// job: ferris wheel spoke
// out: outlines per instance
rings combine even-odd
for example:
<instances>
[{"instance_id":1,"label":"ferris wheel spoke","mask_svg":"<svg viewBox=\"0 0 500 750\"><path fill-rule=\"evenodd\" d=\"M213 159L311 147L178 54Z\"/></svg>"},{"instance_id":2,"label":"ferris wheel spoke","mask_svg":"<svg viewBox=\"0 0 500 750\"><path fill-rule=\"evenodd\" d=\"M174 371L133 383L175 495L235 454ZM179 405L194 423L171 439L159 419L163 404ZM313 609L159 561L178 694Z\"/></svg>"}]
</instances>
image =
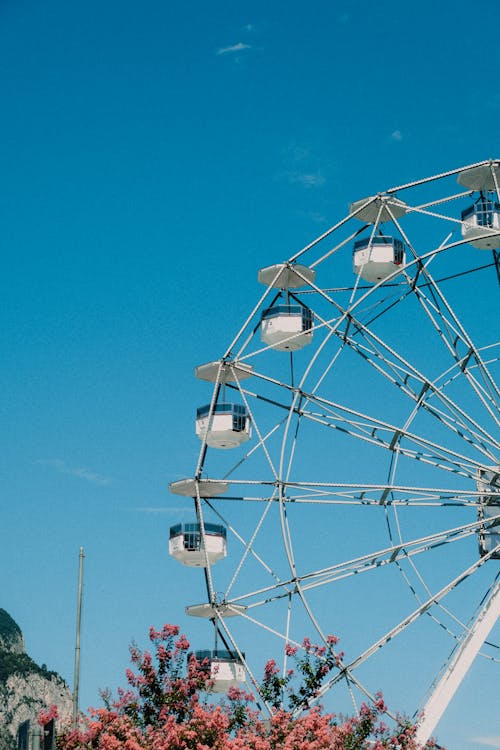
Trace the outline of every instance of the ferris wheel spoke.
<instances>
[{"instance_id":1,"label":"ferris wheel spoke","mask_svg":"<svg viewBox=\"0 0 500 750\"><path fill-rule=\"evenodd\" d=\"M231 355L233 350L238 342L245 333L255 316L257 312L261 307L265 300L272 290L273 283L279 278L280 271L277 271L275 276L268 288L264 291L250 314L247 318L228 348L224 355L223 360L228 359ZM241 347L244 348L245 344Z\"/></svg>"},{"instance_id":2,"label":"ferris wheel spoke","mask_svg":"<svg viewBox=\"0 0 500 750\"><path fill-rule=\"evenodd\" d=\"M351 672L350 668L344 665L342 659L342 655L334 651L330 642L329 637L325 634L313 612L308 602L300 582L297 582L297 591L303 605L306 610L313 625L324 644L333 655L336 660L338 674L343 676L348 681L352 681L364 695L374 702L375 696L367 690L364 686ZM317 702L318 696L315 694L310 702ZM310 703L308 702L304 709L309 707Z\"/></svg>"},{"instance_id":3,"label":"ferris wheel spoke","mask_svg":"<svg viewBox=\"0 0 500 750\"><path fill-rule=\"evenodd\" d=\"M264 453L271 470L274 477L277 478L277 472L267 446L267 442L266 442L270 435L263 435L260 430L257 422L245 394L244 390L238 382L238 390L241 395L243 401L252 421L253 426L259 438L258 444L262 449Z\"/></svg>"},{"instance_id":4,"label":"ferris wheel spoke","mask_svg":"<svg viewBox=\"0 0 500 750\"><path fill-rule=\"evenodd\" d=\"M303 644L291 638L289 632L289 614L290 610L287 610L287 615L285 629L284 633L253 617L246 611L241 613L242 618L261 629L283 641L285 645L290 645L299 649L303 649ZM340 656L332 652L336 656L338 669L338 676L349 681L358 688L363 695L371 701L375 703L376 698L375 694L366 688L357 677L351 673L350 669L343 664ZM297 708L292 715L297 716L305 709ZM331 651L331 645L323 634L322 638ZM396 716L387 710L387 715L396 720ZM316 702L318 698L311 699L311 704ZM229 633L226 622L224 625L227 633ZM320 656L319 659L324 658Z\"/></svg>"},{"instance_id":5,"label":"ferris wheel spoke","mask_svg":"<svg viewBox=\"0 0 500 750\"><path fill-rule=\"evenodd\" d=\"M331 227L308 244L303 248L297 252L289 259L288 263L294 263L306 253L348 222L352 217L359 213L359 211L345 217ZM321 261L317 261L315 265L316 265ZM314 267L312 263L310 267Z\"/></svg>"},{"instance_id":6,"label":"ferris wheel spoke","mask_svg":"<svg viewBox=\"0 0 500 750\"><path fill-rule=\"evenodd\" d=\"M498 401L499 393L489 372L481 358L478 351L472 343L463 338L461 333L453 328L452 323L446 319L439 307L433 305L421 289L418 289L417 296L428 316L433 323L439 335L469 384L476 395L495 422L500 425ZM482 377L482 383L474 376L470 363L472 361ZM459 343L465 348L460 352Z\"/></svg>"},{"instance_id":7,"label":"ferris wheel spoke","mask_svg":"<svg viewBox=\"0 0 500 750\"><path fill-rule=\"evenodd\" d=\"M409 557L407 562L417 580L422 587L425 595L430 596L431 590L418 568L415 559ZM456 640L458 640L457 634L432 610L428 610L425 614ZM419 604L423 601L416 589L410 578L402 566L398 564L397 566L407 586ZM449 608L444 606L442 602L437 602L436 608L461 627L462 631L466 627L463 623ZM398 511L398 507L394 505L393 509L398 539L403 540ZM481 497L480 493L475 493L472 504L477 507ZM390 539L393 539L393 534L388 514L387 521ZM393 475L396 469L397 455L395 454L396 461L393 463L390 474ZM476 528L476 533L480 531L481 523Z\"/></svg>"},{"instance_id":8,"label":"ferris wheel spoke","mask_svg":"<svg viewBox=\"0 0 500 750\"><path fill-rule=\"evenodd\" d=\"M277 637L283 641L286 645L294 646L300 650L304 646L299 642L290 638L289 627L289 621L290 609L287 609L287 613L285 629L284 633L249 615L247 611L241 611L242 618L268 633ZM333 652L337 660L338 669L343 671L338 673L350 681L354 685L371 701L375 701L375 695L364 686L350 671L342 662L341 657ZM318 625L318 629L325 644L327 644L330 651L332 651L331 645L325 637ZM233 641L226 624L224 621L223 625L231 640ZM298 715L305 709L297 708L293 715ZM388 710L387 715L394 719L397 718ZM312 617L312 612L304 600L303 603L309 611ZM285 659L283 668L285 670ZM238 651L241 658L242 654ZM316 702L315 698L312 702Z\"/></svg>"},{"instance_id":9,"label":"ferris wheel spoke","mask_svg":"<svg viewBox=\"0 0 500 750\"><path fill-rule=\"evenodd\" d=\"M340 580L365 572L372 571L389 564L398 564L401 560L410 558L440 547L445 544L455 543L475 534L482 522L477 521L457 527L444 530L440 532L369 553L316 571L311 571L297 575L286 580L279 581L233 597L226 602L230 604L244 604L250 608L259 607L270 601L299 593L299 586L303 593L319 586L330 585ZM257 599L265 595L264 599Z\"/></svg>"},{"instance_id":10,"label":"ferris wheel spoke","mask_svg":"<svg viewBox=\"0 0 500 750\"><path fill-rule=\"evenodd\" d=\"M208 450L207 439L207 435L204 435L202 441L199 453L195 475L197 478L201 476L204 466ZM217 381L214 388L209 408L209 413L212 414L218 398L221 386L219 381L221 372L222 364L219 368L217 375Z\"/></svg>"},{"instance_id":11,"label":"ferris wheel spoke","mask_svg":"<svg viewBox=\"0 0 500 750\"><path fill-rule=\"evenodd\" d=\"M489 164L489 160L482 160L482 161L443 172L431 176L406 183L390 189L385 192L390 195L418 186L434 182L450 176L458 175L467 170L471 170L477 167L482 167Z\"/></svg>"},{"instance_id":12,"label":"ferris wheel spoke","mask_svg":"<svg viewBox=\"0 0 500 750\"><path fill-rule=\"evenodd\" d=\"M251 616L246 612L242 612L242 617L250 623L282 640L285 645L290 645L299 649L303 649L303 644L290 638L289 628L290 622L290 607L287 611L285 630L284 633ZM337 658L338 664L338 669L342 668L343 674L348 677L369 700L375 701L375 695L365 688L359 680L349 673L342 663L340 657L333 652L333 655ZM331 645L322 633L321 629L316 622L318 631L322 639L332 652ZM312 612L304 600L303 603L314 621L315 619ZM299 715L305 707L296 709L293 715ZM285 670L286 662L286 650L283 666L283 670ZM393 718L392 714L388 713ZM317 657L322 659L323 657Z\"/></svg>"},{"instance_id":13,"label":"ferris wheel spoke","mask_svg":"<svg viewBox=\"0 0 500 750\"><path fill-rule=\"evenodd\" d=\"M473 574L492 556L493 552L489 552L486 556L480 558L451 581L428 599L384 635L375 642L367 649L349 663L346 668L352 671L363 664L381 648L403 632L414 622L442 599L446 596L465 580ZM318 698L323 695L340 679L340 675L336 675L329 680L319 691Z\"/></svg>"},{"instance_id":14,"label":"ferris wheel spoke","mask_svg":"<svg viewBox=\"0 0 500 750\"><path fill-rule=\"evenodd\" d=\"M482 434L484 441L498 448L499 444L462 408L457 405L450 397L443 393L436 382L426 377L375 333L371 328L348 310L343 310L344 314L355 330L353 335L348 335L348 329L342 330L337 326L332 327L328 321L322 321L325 325L331 327L332 331L392 383L401 389L407 395L443 421L449 427L456 430L454 423L457 419L459 429L470 433L470 441L479 449L487 450L486 445L478 441L477 435ZM437 397L450 412L450 417L447 421L444 415L427 402L430 395ZM365 341L366 346L358 342L355 336L359 336ZM413 379L415 386L410 385ZM462 374L462 366L459 362L460 368Z\"/></svg>"},{"instance_id":15,"label":"ferris wheel spoke","mask_svg":"<svg viewBox=\"0 0 500 750\"><path fill-rule=\"evenodd\" d=\"M323 412L317 413L301 410L301 417L329 428L338 430L354 438L392 451L396 450L404 456L433 465L438 468L450 471L473 478L476 472L483 464L458 452L408 431L405 427L396 427L375 418L322 398L308 394L308 400L319 405L323 408ZM427 453L402 446L403 438L421 448L432 451Z\"/></svg>"},{"instance_id":16,"label":"ferris wheel spoke","mask_svg":"<svg viewBox=\"0 0 500 750\"><path fill-rule=\"evenodd\" d=\"M467 624L460 618L456 616L454 612L441 601L436 606L439 611L460 628L459 634L454 630L440 617L435 614L432 609L426 611L426 615L429 617L441 628L457 642L459 641L462 634L469 629L470 622L475 621L475 613L470 619L469 624ZM414 572L424 591L428 598L431 596L431 590L424 579L417 567L414 559L409 558L408 563ZM409 589L420 606L423 602L423 600L408 576L402 566L398 565L401 573ZM484 644L500 650L500 646L486 641ZM481 652L480 655L492 660L497 661L495 658ZM478 606L478 611L484 600L488 595L488 590ZM499 573L489 588L490 590L500 575Z\"/></svg>"},{"instance_id":17,"label":"ferris wheel spoke","mask_svg":"<svg viewBox=\"0 0 500 750\"><path fill-rule=\"evenodd\" d=\"M296 580L297 574L290 531L287 515L287 505L285 501L283 485L280 482L279 489L279 515L282 537L286 556L293 580Z\"/></svg>"},{"instance_id":18,"label":"ferris wheel spoke","mask_svg":"<svg viewBox=\"0 0 500 750\"><path fill-rule=\"evenodd\" d=\"M283 479L286 483L289 480L297 447L299 430L301 425L301 421L297 417L296 421L294 433L292 439L292 444L289 452L288 463ZM301 405L300 400L296 408L300 411ZM281 459L283 462L284 456L283 451Z\"/></svg>"},{"instance_id":19,"label":"ferris wheel spoke","mask_svg":"<svg viewBox=\"0 0 500 750\"><path fill-rule=\"evenodd\" d=\"M217 612L217 628L223 630L227 638L230 642L239 659L240 663L244 665L246 673L250 679L251 684L253 688L258 694L270 716L271 716L273 712L271 707L262 695L260 686L252 671L244 653L240 649L237 641L234 637L225 619Z\"/></svg>"},{"instance_id":20,"label":"ferris wheel spoke","mask_svg":"<svg viewBox=\"0 0 500 750\"><path fill-rule=\"evenodd\" d=\"M419 507L446 506L458 507L477 506L478 498L482 495L479 490L468 490L401 485L395 483L375 484L358 484L290 480L282 482L285 494L283 500L294 505L330 505L361 505ZM273 493L277 483L269 480L259 480L229 479L228 484L236 491L247 487L260 487L264 493L260 495L253 495L241 491L233 495L221 495L220 499L226 502L268 502L270 498L268 488ZM279 498L276 494L272 494L273 502L278 502Z\"/></svg>"},{"instance_id":21,"label":"ferris wheel spoke","mask_svg":"<svg viewBox=\"0 0 500 750\"><path fill-rule=\"evenodd\" d=\"M410 432L404 428L399 428L375 418L315 395L295 389L290 386L284 386L304 398L306 402L319 404L323 409L323 413L315 413L269 399L247 389L241 388L241 392L248 396L267 401L289 412L298 414L302 417L311 421L347 434L364 441L393 451L397 444L397 450L404 455L417 460L432 464L439 468L472 477L472 474L463 473L463 467L471 467L474 471L483 467L482 463L441 445ZM437 453L425 454L419 451L407 449L400 444L403 437L421 447L436 450Z\"/></svg>"},{"instance_id":22,"label":"ferris wheel spoke","mask_svg":"<svg viewBox=\"0 0 500 750\"><path fill-rule=\"evenodd\" d=\"M431 381L413 367L364 325L357 322L357 332L361 333L366 345L352 337L347 338L348 345L370 365L412 400L441 422L445 426L485 455L493 459L491 448L499 448L500 444L479 425L470 415L443 392L436 381ZM428 400L432 397L438 399L447 410L439 409Z\"/></svg>"},{"instance_id":23,"label":"ferris wheel spoke","mask_svg":"<svg viewBox=\"0 0 500 750\"><path fill-rule=\"evenodd\" d=\"M343 338L342 345L325 369L317 384L312 390L313 395L346 343L416 403L441 422L446 427L491 461L495 460L492 448L498 448L500 444L468 414L440 389L436 382L432 382L419 372L358 320L354 320L356 329L371 340L372 349L366 348L352 338L348 337L335 326L332 331ZM439 409L429 401L431 396L439 399L446 411ZM283 382L273 381L279 386L294 391L293 387ZM386 353L374 349L375 344L384 348ZM253 396L265 400L267 399L254 392ZM416 382L415 388L411 384L412 378ZM281 408L289 408L287 404L281 404ZM388 355L392 356L396 361L389 360Z\"/></svg>"},{"instance_id":24,"label":"ferris wheel spoke","mask_svg":"<svg viewBox=\"0 0 500 750\"><path fill-rule=\"evenodd\" d=\"M418 214L423 216L427 216L441 220L450 222L455 224L461 226L462 222L456 217L434 212L428 209L445 204L471 195L471 191L467 190L436 200L416 206L409 206L407 213L410 214Z\"/></svg>"},{"instance_id":25,"label":"ferris wheel spoke","mask_svg":"<svg viewBox=\"0 0 500 750\"><path fill-rule=\"evenodd\" d=\"M415 586L401 564L398 561L397 566L409 590L420 606L424 601L417 591ZM427 610L426 615L430 617L436 624L455 640L459 640L456 632L451 629L448 625L431 610ZM447 607L441 601L435 606L447 617L454 622L462 629L466 627L463 622ZM408 558L407 562L411 567L413 571L428 597L431 595L431 591L417 567L413 558Z\"/></svg>"},{"instance_id":26,"label":"ferris wheel spoke","mask_svg":"<svg viewBox=\"0 0 500 750\"><path fill-rule=\"evenodd\" d=\"M292 610L292 596L291 593L288 597L286 615L286 624L285 629L286 643L289 644L290 642L290 633ZM288 654L286 647L284 653L282 671L282 677L285 678L287 674L287 670Z\"/></svg>"},{"instance_id":27,"label":"ferris wheel spoke","mask_svg":"<svg viewBox=\"0 0 500 750\"><path fill-rule=\"evenodd\" d=\"M303 502L334 503L351 503L371 505L402 505L406 506L423 505L468 505L477 503L478 492L435 488L405 486L394 484L364 485L316 483L300 482L287 482L287 499L294 504ZM293 494L293 490L300 490L300 494Z\"/></svg>"},{"instance_id":28,"label":"ferris wheel spoke","mask_svg":"<svg viewBox=\"0 0 500 750\"><path fill-rule=\"evenodd\" d=\"M246 546L228 586L227 587L225 593L225 599L229 598L231 590L236 582L244 564L248 556L254 548L255 540L261 529L266 517L271 509L273 502L273 496L267 503L263 512L247 545Z\"/></svg>"},{"instance_id":29,"label":"ferris wheel spoke","mask_svg":"<svg viewBox=\"0 0 500 750\"><path fill-rule=\"evenodd\" d=\"M331 583L344 578L381 567L388 564L398 563L403 559L408 559L446 544L458 541L475 534L482 522L473 522L462 526L450 529L428 536L398 544L380 551L365 555L359 558L312 573L305 574L300 577L304 590Z\"/></svg>"},{"instance_id":30,"label":"ferris wheel spoke","mask_svg":"<svg viewBox=\"0 0 500 750\"><path fill-rule=\"evenodd\" d=\"M325 253L322 256L312 263L311 263L309 267L314 269L315 268L340 250L347 245L348 245L358 236L363 232L364 232L368 225L365 224L352 233L347 237ZM352 218L351 215L348 219Z\"/></svg>"},{"instance_id":31,"label":"ferris wheel spoke","mask_svg":"<svg viewBox=\"0 0 500 750\"><path fill-rule=\"evenodd\" d=\"M246 556L251 555L267 574L274 578L278 586L287 585L287 584L283 582L278 574L266 562L262 556L258 554L251 543L246 541L244 537L240 535L236 528L225 518L209 500L205 499L205 503L210 507L213 512L231 532L242 545L244 547ZM270 505L269 500L267 505Z\"/></svg>"},{"instance_id":32,"label":"ferris wheel spoke","mask_svg":"<svg viewBox=\"0 0 500 750\"><path fill-rule=\"evenodd\" d=\"M201 536L203 541L204 565L205 583L209 601L212 601L214 597L215 591L212 578L211 565L209 559L205 542L206 537L204 519L202 507L202 502L199 493L199 489L197 485L197 495L194 499L196 517L200 525Z\"/></svg>"},{"instance_id":33,"label":"ferris wheel spoke","mask_svg":"<svg viewBox=\"0 0 500 750\"><path fill-rule=\"evenodd\" d=\"M261 446L261 442L259 441L235 464L223 475L223 480L230 478L251 456L259 450ZM280 429L286 418L285 417L268 431L262 438L262 445L271 438L274 433Z\"/></svg>"},{"instance_id":34,"label":"ferris wheel spoke","mask_svg":"<svg viewBox=\"0 0 500 750\"><path fill-rule=\"evenodd\" d=\"M417 266L417 273L411 284L411 290L415 291L416 296L456 362L470 381L474 390L495 421L499 423L496 414L498 410L497 399L500 393L492 377L481 358L477 349L447 302L443 294L434 280L430 275L423 261L433 259L437 254L455 246L463 244L463 241L443 245L419 257L397 219L393 215L393 219L407 245L411 248L415 259L405 267ZM480 384L470 374L470 369L466 366L472 357L481 370L486 386ZM434 300L433 306L436 314L431 314L431 303L423 304L423 300L428 300L423 291L423 287L429 287ZM416 286L419 274L423 274L426 280L425 284ZM458 346L461 341L466 351L459 353ZM451 320L446 319L442 307L446 310ZM357 301L355 307L369 295L367 293L362 299ZM437 317L441 319L442 323L438 322Z\"/></svg>"},{"instance_id":35,"label":"ferris wheel spoke","mask_svg":"<svg viewBox=\"0 0 500 750\"><path fill-rule=\"evenodd\" d=\"M431 596L431 590L418 568L414 557L408 556L406 561L422 588L426 596ZM455 640L458 641L459 637L456 632L449 627L448 624L431 609L426 611L426 615ZM417 591L415 586L403 566L398 561L396 564L399 571L409 590L420 606L423 600ZM436 603L436 609L453 622L459 625L461 632L466 628L465 624L447 607L441 602ZM402 535L396 506L394 510L398 537L402 543ZM389 535L392 540L393 536L389 517L387 517ZM473 504L477 506L479 498L479 493L475 493L473 500ZM478 525L476 533L480 530Z\"/></svg>"},{"instance_id":36,"label":"ferris wheel spoke","mask_svg":"<svg viewBox=\"0 0 500 750\"><path fill-rule=\"evenodd\" d=\"M280 461L280 465L281 475L285 481L289 480L292 471L293 461L296 452L299 430L301 426L301 417L309 402L308 398L297 389L294 396L288 418L285 427L285 435L283 440ZM322 373L316 383L315 388L317 390L330 370L334 365L342 352L345 343L341 343L340 347L324 368ZM286 436L291 426L291 419L292 413L296 416L296 421L291 448L289 451L288 460L286 471L283 471L285 460ZM331 331L321 345L320 350L324 347L331 336Z\"/></svg>"},{"instance_id":37,"label":"ferris wheel spoke","mask_svg":"<svg viewBox=\"0 0 500 750\"><path fill-rule=\"evenodd\" d=\"M500 391L481 358L480 354L439 287L424 264L419 263L419 268L428 285L432 300L418 286L414 287L416 296L422 307L441 337L449 351L460 366L471 386L497 423L500 426L498 400L500 396ZM484 385L479 384L475 379L471 379L467 366L471 358L475 361L481 373ZM400 223L392 211L392 218L399 231L417 259L418 256ZM463 351L459 351L459 343L463 346ZM441 321L442 325L438 324L438 316Z\"/></svg>"},{"instance_id":38,"label":"ferris wheel spoke","mask_svg":"<svg viewBox=\"0 0 500 750\"><path fill-rule=\"evenodd\" d=\"M286 623L285 624L284 632L272 627L258 619L248 614L248 610L241 612L241 617L245 620L255 625L282 640L283 642L299 648L301 647L301 643L291 639L287 630Z\"/></svg>"}]
</instances>

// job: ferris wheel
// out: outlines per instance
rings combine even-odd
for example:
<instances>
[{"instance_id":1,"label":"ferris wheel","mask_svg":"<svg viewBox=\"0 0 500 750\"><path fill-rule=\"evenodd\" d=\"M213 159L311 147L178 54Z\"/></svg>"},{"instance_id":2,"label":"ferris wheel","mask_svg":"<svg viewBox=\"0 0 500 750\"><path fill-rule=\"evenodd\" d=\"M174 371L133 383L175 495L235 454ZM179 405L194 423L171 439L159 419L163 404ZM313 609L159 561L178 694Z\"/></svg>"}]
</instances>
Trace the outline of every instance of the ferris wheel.
<instances>
[{"instance_id":1,"label":"ferris wheel","mask_svg":"<svg viewBox=\"0 0 500 750\"><path fill-rule=\"evenodd\" d=\"M336 690L355 705L381 687L388 698L410 684L416 699L411 708L425 708L419 739L428 739L473 660L483 658L498 671L500 652L492 631L500 613L500 347L498 303L500 276L500 160L489 160L398 186L352 203L347 215L287 260L258 270L261 291L254 303L242 301L242 322L222 356L196 368L202 403L196 413L196 432L201 442L193 476L170 483L170 492L195 500L193 519L170 528L170 551L173 557L202 574L206 596L187 603L187 613L213 622L216 648L203 653L215 664L215 689L224 690L246 678L254 685L262 654L283 653L283 671L287 669L286 643L299 647L305 635L327 644L330 632L342 638L337 670L327 678L319 697ZM186 591L196 571L185 570Z\"/></svg>"}]
</instances>

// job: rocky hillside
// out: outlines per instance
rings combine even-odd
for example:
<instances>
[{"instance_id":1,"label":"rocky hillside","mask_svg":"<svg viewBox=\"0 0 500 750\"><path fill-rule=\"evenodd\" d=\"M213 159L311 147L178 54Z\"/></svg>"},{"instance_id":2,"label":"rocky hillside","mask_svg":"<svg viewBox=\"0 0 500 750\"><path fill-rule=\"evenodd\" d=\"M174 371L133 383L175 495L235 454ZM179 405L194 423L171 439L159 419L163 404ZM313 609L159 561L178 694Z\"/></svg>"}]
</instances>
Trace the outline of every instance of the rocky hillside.
<instances>
[{"instance_id":1,"label":"rocky hillside","mask_svg":"<svg viewBox=\"0 0 500 750\"><path fill-rule=\"evenodd\" d=\"M62 720L70 718L72 710L72 695L66 684L57 673L47 670L45 666L39 667L25 652L24 640L21 630L17 624L5 610L0 609L0 750L13 750L15 746L15 739L18 726L27 719L34 723L40 710L54 704L58 707L59 714Z\"/></svg>"}]
</instances>

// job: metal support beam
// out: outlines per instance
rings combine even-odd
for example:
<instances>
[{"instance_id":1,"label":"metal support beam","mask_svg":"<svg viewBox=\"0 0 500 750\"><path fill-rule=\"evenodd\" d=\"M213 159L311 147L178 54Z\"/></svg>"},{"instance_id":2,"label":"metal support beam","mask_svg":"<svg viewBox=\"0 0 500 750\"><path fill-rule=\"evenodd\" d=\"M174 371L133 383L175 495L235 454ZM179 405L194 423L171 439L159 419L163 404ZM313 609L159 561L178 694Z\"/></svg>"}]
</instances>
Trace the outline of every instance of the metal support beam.
<instances>
[{"instance_id":1,"label":"metal support beam","mask_svg":"<svg viewBox=\"0 0 500 750\"><path fill-rule=\"evenodd\" d=\"M422 720L417 728L416 741L423 744L427 742L469 669L483 644L500 615L500 580L495 586L486 602L480 611L476 619L454 654L445 672L435 687L431 696L424 708Z\"/></svg>"},{"instance_id":2,"label":"metal support beam","mask_svg":"<svg viewBox=\"0 0 500 750\"><path fill-rule=\"evenodd\" d=\"M41 746L41 730L39 726L35 726L32 730L30 734L31 734L31 750L40 750Z\"/></svg>"}]
</instances>

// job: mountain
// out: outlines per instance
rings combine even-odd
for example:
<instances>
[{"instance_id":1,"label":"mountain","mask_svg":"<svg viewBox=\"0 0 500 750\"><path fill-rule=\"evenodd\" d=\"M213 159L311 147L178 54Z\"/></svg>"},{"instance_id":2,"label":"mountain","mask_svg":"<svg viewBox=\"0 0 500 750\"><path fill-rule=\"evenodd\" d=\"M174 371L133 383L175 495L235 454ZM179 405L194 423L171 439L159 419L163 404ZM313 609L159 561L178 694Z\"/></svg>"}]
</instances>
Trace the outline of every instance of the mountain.
<instances>
[{"instance_id":1,"label":"mountain","mask_svg":"<svg viewBox=\"0 0 500 750\"><path fill-rule=\"evenodd\" d=\"M56 672L50 671L44 665L39 666L26 654L23 635L19 626L7 612L0 608L0 750L15 750L17 730L22 722L29 719L32 727L35 725L39 711L54 704L58 707L59 722L68 720L72 714L72 694L65 682Z\"/></svg>"}]
</instances>

